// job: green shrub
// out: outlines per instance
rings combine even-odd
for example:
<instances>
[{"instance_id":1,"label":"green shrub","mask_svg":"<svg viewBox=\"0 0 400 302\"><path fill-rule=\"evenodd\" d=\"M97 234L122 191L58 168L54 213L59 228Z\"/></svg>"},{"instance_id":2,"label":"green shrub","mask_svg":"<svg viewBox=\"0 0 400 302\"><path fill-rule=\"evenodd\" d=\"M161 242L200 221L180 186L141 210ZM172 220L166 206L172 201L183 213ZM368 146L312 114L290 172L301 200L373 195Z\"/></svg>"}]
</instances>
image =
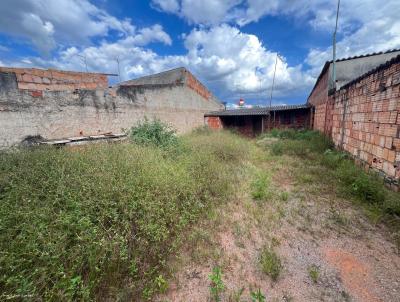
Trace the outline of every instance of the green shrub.
<instances>
[{"instance_id":1,"label":"green shrub","mask_svg":"<svg viewBox=\"0 0 400 302\"><path fill-rule=\"evenodd\" d=\"M262 200L266 200L270 195L270 177L268 174L264 173L258 173L255 178L251 184L251 194L254 199L260 201Z\"/></svg>"},{"instance_id":2,"label":"green shrub","mask_svg":"<svg viewBox=\"0 0 400 302\"><path fill-rule=\"evenodd\" d=\"M130 129L129 134L130 138L136 143L144 145L153 145L162 147L166 147L177 144L178 140L176 134L176 130L172 129L169 125L157 119L152 121L146 119L135 126Z\"/></svg>"},{"instance_id":3,"label":"green shrub","mask_svg":"<svg viewBox=\"0 0 400 302\"><path fill-rule=\"evenodd\" d=\"M281 261L278 255L271 249L267 247L264 247L261 252L260 255L260 259L259 259L261 267L262 272L270 276L273 281L277 280L283 268Z\"/></svg>"},{"instance_id":4,"label":"green shrub","mask_svg":"<svg viewBox=\"0 0 400 302\"><path fill-rule=\"evenodd\" d=\"M381 179L374 175L365 173L350 160L343 160L337 168L335 175L341 184L342 191L346 193L354 196L360 200L372 204L383 204L387 196L387 194Z\"/></svg>"},{"instance_id":5,"label":"green shrub","mask_svg":"<svg viewBox=\"0 0 400 302\"><path fill-rule=\"evenodd\" d=\"M185 147L179 153L171 155L162 148L128 143L110 145L102 144L60 149L44 148L17 151L1 154L0 167L0 301L13 297L18 300L76 300L113 300L124 292L129 292L130 300L150 299L157 292L166 290L167 284L164 278L166 261L184 239L184 231L215 205L226 201L241 165L242 155L250 152L241 139L223 133L202 135L191 135L184 138ZM221 145L221 140L232 143L226 154ZM221 161L222 157L230 162Z\"/></svg>"}]
</instances>

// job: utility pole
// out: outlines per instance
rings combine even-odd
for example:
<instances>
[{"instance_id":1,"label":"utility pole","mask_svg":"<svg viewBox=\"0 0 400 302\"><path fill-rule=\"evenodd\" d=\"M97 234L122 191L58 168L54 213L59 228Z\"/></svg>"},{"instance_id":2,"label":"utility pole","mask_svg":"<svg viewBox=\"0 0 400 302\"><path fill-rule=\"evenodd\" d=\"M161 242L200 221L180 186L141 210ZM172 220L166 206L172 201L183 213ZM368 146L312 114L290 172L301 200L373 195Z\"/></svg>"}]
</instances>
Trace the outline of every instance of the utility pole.
<instances>
[{"instance_id":1,"label":"utility pole","mask_svg":"<svg viewBox=\"0 0 400 302\"><path fill-rule=\"evenodd\" d=\"M270 93L270 105L269 103L270 110L270 114L271 112L272 104L273 88L274 90L275 79L277 66L278 58L282 60L279 56L277 52L276 56L275 65L274 69L273 80ZM274 128L275 126L275 110L274 112ZM268 118L271 119L271 118L272 117Z\"/></svg>"},{"instance_id":2,"label":"utility pole","mask_svg":"<svg viewBox=\"0 0 400 302\"><path fill-rule=\"evenodd\" d=\"M87 73L88 71L87 60L86 55L81 55L77 54L78 57L80 57L85 65L85 69Z\"/></svg>"},{"instance_id":3,"label":"utility pole","mask_svg":"<svg viewBox=\"0 0 400 302\"><path fill-rule=\"evenodd\" d=\"M338 23L339 14L340 4L340 0L338 0L337 8L336 21L335 30L333 36L333 59L332 74L332 78L335 92L336 90L336 39Z\"/></svg>"},{"instance_id":4,"label":"utility pole","mask_svg":"<svg viewBox=\"0 0 400 302\"><path fill-rule=\"evenodd\" d=\"M119 57L116 57L116 61L118 66L118 72L119 82L121 83L120 67L120 64Z\"/></svg>"},{"instance_id":5,"label":"utility pole","mask_svg":"<svg viewBox=\"0 0 400 302\"><path fill-rule=\"evenodd\" d=\"M278 58L278 53L276 56L275 65L274 69L273 80L270 92L270 102L269 106L271 109L272 105L272 99L274 86L275 80L276 71Z\"/></svg>"}]
</instances>

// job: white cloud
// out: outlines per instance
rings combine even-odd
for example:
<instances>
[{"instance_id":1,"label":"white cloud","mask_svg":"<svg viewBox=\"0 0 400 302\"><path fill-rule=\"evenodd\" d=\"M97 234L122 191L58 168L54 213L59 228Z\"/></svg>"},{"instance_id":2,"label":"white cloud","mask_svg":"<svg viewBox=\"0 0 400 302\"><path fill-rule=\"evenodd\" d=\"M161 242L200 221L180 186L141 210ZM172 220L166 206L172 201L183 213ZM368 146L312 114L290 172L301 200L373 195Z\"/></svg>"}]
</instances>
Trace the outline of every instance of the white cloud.
<instances>
[{"instance_id":1,"label":"white cloud","mask_svg":"<svg viewBox=\"0 0 400 302\"><path fill-rule=\"evenodd\" d=\"M120 20L110 15L105 11L100 9L86 0L59 0L55 1L41 0L2 0L0 3L0 32L27 39L42 52L47 54L58 45L65 46L72 44L91 44L91 37L105 37L109 34L110 30L114 30L118 32L120 36L134 36L137 40L139 44L144 45L150 42L157 41L171 45L171 39L162 29L159 25L138 30L132 25L129 19Z\"/></svg>"},{"instance_id":2,"label":"white cloud","mask_svg":"<svg viewBox=\"0 0 400 302\"><path fill-rule=\"evenodd\" d=\"M364 1L362 6L353 1L346 1L341 9L341 18L339 22L343 23L344 31L338 33L342 35L337 44L337 57L341 58L391 49L400 47L400 20L397 15L400 10L400 3L396 1L381 2L373 1ZM312 67L312 73L317 74L320 70L324 62L332 59L332 46L321 49L311 49L305 61ZM315 22L323 23L323 20L316 20Z\"/></svg>"},{"instance_id":3,"label":"white cloud","mask_svg":"<svg viewBox=\"0 0 400 302\"><path fill-rule=\"evenodd\" d=\"M83 57L86 58L89 71L118 73L117 57L120 63L121 79L125 80L181 66L185 66L203 81L213 91L225 100L235 100L241 98L259 98L261 93L266 99L272 83L276 54L266 49L255 35L243 33L237 28L224 24L206 29L193 29L184 39L184 44L187 50L186 55L174 56L161 56L149 49L143 48L134 37L126 37L114 42L103 41L100 45L80 48L76 47L70 47L61 52L58 57L50 61L37 58L29 58L31 64L26 62L19 64L43 67L53 67L70 70L85 70ZM312 78L302 73L301 66L290 67L286 62L278 61L274 96L279 97L286 96L292 93L309 89L313 82ZM229 47L226 47L226 41L229 41Z\"/></svg>"},{"instance_id":4,"label":"white cloud","mask_svg":"<svg viewBox=\"0 0 400 302\"><path fill-rule=\"evenodd\" d=\"M139 30L138 32L135 36L131 36L128 38L131 38L133 43L137 45L143 46L148 44L152 42L161 42L167 45L171 45L172 41L170 37L163 29L161 25L157 24L151 27L147 27Z\"/></svg>"},{"instance_id":5,"label":"white cloud","mask_svg":"<svg viewBox=\"0 0 400 302\"><path fill-rule=\"evenodd\" d=\"M337 2L329 0L272 0L268 1L262 0L174 0L174 9L169 11L175 13L190 23L212 26L227 22L241 26L254 22L267 15L282 15L295 20L300 24L306 24L311 29L320 32L325 35L333 32L336 15ZM339 45L338 53L339 57L374 51L378 51L400 46L400 20L398 16L400 11L400 2L396 0L379 1L373 0L347 0L341 2L339 22ZM321 57L328 58L330 49L318 50L312 49L306 61L312 65L320 64ZM153 0L153 2L170 2L159 0ZM318 55L313 57L314 53Z\"/></svg>"},{"instance_id":6,"label":"white cloud","mask_svg":"<svg viewBox=\"0 0 400 302\"><path fill-rule=\"evenodd\" d=\"M117 59L119 60L122 81L180 66L187 67L224 100L233 101L242 97L246 99L267 98L271 87L276 55L276 51L267 49L256 35L244 33L241 26L257 21L265 15L278 15L294 19L297 23L309 26L309 30L313 30L328 36L333 30L336 6L335 1L325 0L308 1L304 0L218 0L152 0L152 6L160 10L176 14L191 24L197 24L190 32L182 36L186 52L182 55L161 56L146 46L150 43L157 41L171 46L172 40L159 24L143 28L136 28L129 19L119 20L92 4L87 0L2 0L0 4L0 31L27 39L43 51L48 52L57 47L52 60L30 57L13 64L44 67L53 67L74 70L85 70L82 55L86 60L89 71L96 71L118 73ZM339 26L338 58L391 48L400 47L400 21L397 15L400 9L400 4L395 0L381 1L365 0L361 3L355 0L347 0L342 2ZM331 59L331 47L321 49L311 48L304 63L309 65L309 70L304 70L306 65L291 66L284 60L278 61L274 97L284 97L303 94L309 91L325 61ZM117 36L109 37L110 31L117 31ZM93 37L102 38L101 42L93 42Z\"/></svg>"},{"instance_id":7,"label":"white cloud","mask_svg":"<svg viewBox=\"0 0 400 302\"><path fill-rule=\"evenodd\" d=\"M171 13L175 13L179 12L180 5L178 1L179 0L153 0L152 3L153 7L160 10Z\"/></svg>"},{"instance_id":8,"label":"white cloud","mask_svg":"<svg viewBox=\"0 0 400 302\"><path fill-rule=\"evenodd\" d=\"M231 21L234 14L234 8L244 0L201 0L203 1L195 0L152 0L152 3L155 8L169 13L174 13L187 20L191 24L215 25L225 21Z\"/></svg>"},{"instance_id":9,"label":"white cloud","mask_svg":"<svg viewBox=\"0 0 400 302\"><path fill-rule=\"evenodd\" d=\"M228 12L234 7L242 1L240 0L225 0L221 1L217 0L205 0L201 1L195 0L182 0L181 7L181 14L187 18L191 23L200 24L217 24L223 21L227 20Z\"/></svg>"},{"instance_id":10,"label":"white cloud","mask_svg":"<svg viewBox=\"0 0 400 302\"><path fill-rule=\"evenodd\" d=\"M275 65L276 53L268 50L263 46L257 36L241 32L239 29L238 29L225 24L207 29L195 29L185 38L185 46L188 51L187 56L189 63L189 68L192 70L208 83L211 87L215 87L224 92L223 96L229 99L239 98L240 96L252 98L262 95L266 96L271 86ZM312 83L312 78L302 73L301 66L290 67L287 63L278 60L276 75L275 95L280 96L285 96L297 90L303 90L309 88ZM226 41L229 41L229 47L226 47Z\"/></svg>"}]
</instances>

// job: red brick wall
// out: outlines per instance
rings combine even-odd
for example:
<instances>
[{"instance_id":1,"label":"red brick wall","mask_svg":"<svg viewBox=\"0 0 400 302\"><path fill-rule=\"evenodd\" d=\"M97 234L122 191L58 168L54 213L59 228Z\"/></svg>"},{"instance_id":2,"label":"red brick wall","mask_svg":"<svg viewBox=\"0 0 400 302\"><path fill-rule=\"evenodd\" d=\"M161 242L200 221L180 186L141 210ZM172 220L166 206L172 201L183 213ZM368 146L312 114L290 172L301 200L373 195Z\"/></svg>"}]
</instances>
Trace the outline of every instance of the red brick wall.
<instances>
[{"instance_id":1,"label":"red brick wall","mask_svg":"<svg viewBox=\"0 0 400 302\"><path fill-rule=\"evenodd\" d=\"M275 113L275 122L274 119L274 115L272 111L271 116L271 120L269 117L265 117L265 129L280 128L287 128L302 129L309 128L311 115L311 109L295 109L297 110L279 111Z\"/></svg>"},{"instance_id":2,"label":"red brick wall","mask_svg":"<svg viewBox=\"0 0 400 302\"><path fill-rule=\"evenodd\" d=\"M256 122L257 117L251 116L247 116L243 117L243 125L234 128L234 129L244 136L253 137L256 135L254 127Z\"/></svg>"},{"instance_id":3,"label":"red brick wall","mask_svg":"<svg viewBox=\"0 0 400 302\"><path fill-rule=\"evenodd\" d=\"M309 97L308 101L310 104L315 106L326 102L328 94L328 87L329 73L329 69L327 69L320 79L318 83L314 88L310 96Z\"/></svg>"},{"instance_id":4,"label":"red brick wall","mask_svg":"<svg viewBox=\"0 0 400 302\"><path fill-rule=\"evenodd\" d=\"M209 100L211 96L211 94L203 84L199 81L189 72L187 72L187 81L186 85L190 88L197 92L198 94L202 96L206 99Z\"/></svg>"},{"instance_id":5,"label":"red brick wall","mask_svg":"<svg viewBox=\"0 0 400 302\"><path fill-rule=\"evenodd\" d=\"M326 103L322 103L322 104L315 105L314 122L313 129L322 132L324 132L325 125L326 109Z\"/></svg>"},{"instance_id":6,"label":"red brick wall","mask_svg":"<svg viewBox=\"0 0 400 302\"><path fill-rule=\"evenodd\" d=\"M221 120L219 117L205 117L205 119L206 125L212 129L218 130L216 129L222 129L223 127Z\"/></svg>"},{"instance_id":7,"label":"red brick wall","mask_svg":"<svg viewBox=\"0 0 400 302\"><path fill-rule=\"evenodd\" d=\"M400 69L400 63L396 63L385 69L375 73L348 87L337 92L334 98L334 105L332 117L332 138L336 145L340 147L342 140L342 127L344 127L343 144L343 148L369 167L382 171L385 175L398 181L400 177ZM346 114L343 122L344 105L346 104Z\"/></svg>"},{"instance_id":8,"label":"red brick wall","mask_svg":"<svg viewBox=\"0 0 400 302\"><path fill-rule=\"evenodd\" d=\"M80 89L90 89L88 90L105 89L108 87L108 80L106 75L94 73L86 73L54 70L52 69L47 70L31 68L14 68L0 67L0 72L15 72L19 89L39 91L47 90L54 91L60 91Z\"/></svg>"},{"instance_id":9,"label":"red brick wall","mask_svg":"<svg viewBox=\"0 0 400 302\"><path fill-rule=\"evenodd\" d=\"M323 132L325 132L325 125L327 105L326 105L328 98L328 87L329 73L329 69L327 69L313 90L308 100L309 103L315 107L314 120L313 129Z\"/></svg>"}]
</instances>

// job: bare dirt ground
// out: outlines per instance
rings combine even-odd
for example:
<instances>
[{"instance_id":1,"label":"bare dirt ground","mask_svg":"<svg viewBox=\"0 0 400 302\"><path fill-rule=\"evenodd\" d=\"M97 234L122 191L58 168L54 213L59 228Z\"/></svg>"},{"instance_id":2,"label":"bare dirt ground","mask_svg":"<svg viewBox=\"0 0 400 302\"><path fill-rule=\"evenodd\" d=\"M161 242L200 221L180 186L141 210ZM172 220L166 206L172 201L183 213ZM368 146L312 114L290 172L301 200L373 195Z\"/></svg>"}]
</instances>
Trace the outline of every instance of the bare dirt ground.
<instances>
[{"instance_id":1,"label":"bare dirt ground","mask_svg":"<svg viewBox=\"0 0 400 302\"><path fill-rule=\"evenodd\" d=\"M400 258L398 248L390 240L384 226L372 224L358 207L350 202L339 198L326 187L319 187L307 181L307 175L301 176L306 179L301 182L294 172L297 160L288 156L259 163L255 169L267 171L271 177L270 196L264 201L256 201L251 197L249 184L238 185L238 191L233 200L219 207L214 211L188 235L187 245L183 248L177 260L172 261L173 275L169 281L169 289L165 294L157 297L156 301L214 301L210 294L211 283L209 277L215 266L222 268L224 288L221 294L221 301L251 301L250 293L260 289L268 301L353 301L366 302L389 301L393 302L400 301ZM262 271L260 263L260 252L265 246L274 250L281 260L283 268L275 282Z\"/></svg>"}]
</instances>

